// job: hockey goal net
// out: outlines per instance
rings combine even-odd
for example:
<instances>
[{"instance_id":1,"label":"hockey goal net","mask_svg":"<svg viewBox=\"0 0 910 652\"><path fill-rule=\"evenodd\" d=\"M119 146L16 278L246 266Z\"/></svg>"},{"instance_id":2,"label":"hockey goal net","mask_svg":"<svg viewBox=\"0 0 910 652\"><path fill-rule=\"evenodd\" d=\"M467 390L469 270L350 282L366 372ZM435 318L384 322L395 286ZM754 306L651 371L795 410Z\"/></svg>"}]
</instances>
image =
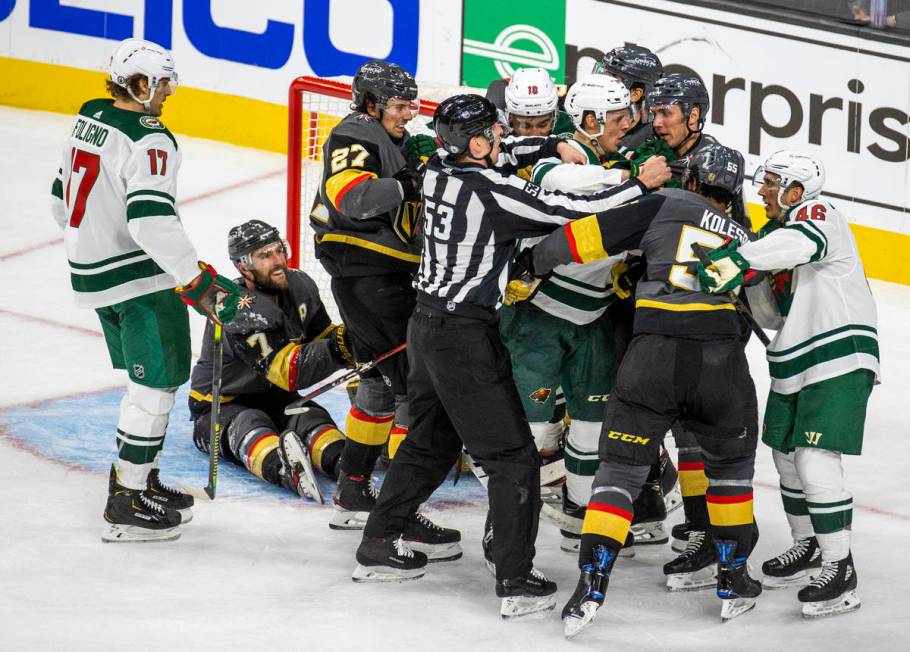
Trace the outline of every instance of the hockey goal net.
<instances>
[{"instance_id":1,"label":"hockey goal net","mask_svg":"<svg viewBox=\"0 0 910 652\"><path fill-rule=\"evenodd\" d=\"M290 266L306 271L316 282L332 320L339 321L339 316L330 290L330 279L314 255L313 232L309 224L309 213L320 186L322 174L322 148L332 128L351 112L351 93L350 78L329 79L305 76L294 79L289 88L289 108L286 237L291 246ZM460 92L477 92L463 87L428 84L417 81L420 92L417 115L407 126L410 133L433 133L426 129L440 100Z\"/></svg>"}]
</instances>

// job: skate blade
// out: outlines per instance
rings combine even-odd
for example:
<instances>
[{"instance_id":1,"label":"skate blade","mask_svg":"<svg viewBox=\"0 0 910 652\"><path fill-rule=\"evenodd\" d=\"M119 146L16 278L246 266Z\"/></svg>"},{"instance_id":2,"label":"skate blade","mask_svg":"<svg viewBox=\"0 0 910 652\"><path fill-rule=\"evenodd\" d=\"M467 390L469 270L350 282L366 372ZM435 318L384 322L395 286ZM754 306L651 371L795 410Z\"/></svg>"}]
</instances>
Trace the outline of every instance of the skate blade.
<instances>
[{"instance_id":1,"label":"skate blade","mask_svg":"<svg viewBox=\"0 0 910 652\"><path fill-rule=\"evenodd\" d=\"M682 497L678 482L671 491L664 495L664 504L668 515L683 505Z\"/></svg>"},{"instance_id":2,"label":"skate blade","mask_svg":"<svg viewBox=\"0 0 910 652\"><path fill-rule=\"evenodd\" d=\"M785 577L780 577L764 575L761 581L764 588L775 589L793 587L800 587L808 584L821 569L813 569L815 573L803 571L799 571L793 575Z\"/></svg>"},{"instance_id":3,"label":"skate blade","mask_svg":"<svg viewBox=\"0 0 910 652\"><path fill-rule=\"evenodd\" d=\"M406 539L405 540L412 549L426 554L428 563L452 561L462 558L463 552L459 543L429 544Z\"/></svg>"},{"instance_id":4,"label":"skate blade","mask_svg":"<svg viewBox=\"0 0 910 652\"><path fill-rule=\"evenodd\" d=\"M631 527L635 542L635 545L657 545L666 543L670 538L663 526L663 522L653 522L633 525Z\"/></svg>"},{"instance_id":5,"label":"skate blade","mask_svg":"<svg viewBox=\"0 0 910 652\"><path fill-rule=\"evenodd\" d=\"M636 553L633 545L628 547L621 548L617 556L624 558L635 558Z\"/></svg>"},{"instance_id":6,"label":"skate blade","mask_svg":"<svg viewBox=\"0 0 910 652\"><path fill-rule=\"evenodd\" d=\"M352 580L356 583L382 583L401 582L419 579L425 575L425 568L407 569L398 569L387 567L368 567L358 564L352 575Z\"/></svg>"},{"instance_id":7,"label":"skate blade","mask_svg":"<svg viewBox=\"0 0 910 652\"><path fill-rule=\"evenodd\" d=\"M558 460L540 467L540 486L545 487L565 481L566 475L565 460Z\"/></svg>"},{"instance_id":8,"label":"skate blade","mask_svg":"<svg viewBox=\"0 0 910 652\"><path fill-rule=\"evenodd\" d=\"M731 599L722 599L721 618L722 622L726 622L742 615L755 607L756 602L754 598L735 598Z\"/></svg>"},{"instance_id":9,"label":"skate blade","mask_svg":"<svg viewBox=\"0 0 910 652\"><path fill-rule=\"evenodd\" d=\"M185 509L177 510L181 515L181 525L185 525L189 523L193 520L194 515L192 509L187 508Z\"/></svg>"},{"instance_id":10,"label":"skate blade","mask_svg":"<svg viewBox=\"0 0 910 652\"><path fill-rule=\"evenodd\" d=\"M544 502L541 507L540 514L541 518L556 526L560 529L576 534L581 534L583 520L564 513L560 506Z\"/></svg>"},{"instance_id":11,"label":"skate blade","mask_svg":"<svg viewBox=\"0 0 910 652\"><path fill-rule=\"evenodd\" d=\"M837 598L826 601L803 603L802 614L804 618L811 619L832 616L851 612L860 608L861 602L857 596L855 591L848 591Z\"/></svg>"},{"instance_id":12,"label":"skate blade","mask_svg":"<svg viewBox=\"0 0 910 652\"><path fill-rule=\"evenodd\" d=\"M175 527L161 530L152 530L135 526L120 525L108 523L100 538L103 543L150 543L172 541L179 539L182 533L179 527Z\"/></svg>"},{"instance_id":13,"label":"skate blade","mask_svg":"<svg viewBox=\"0 0 910 652\"><path fill-rule=\"evenodd\" d=\"M297 492L302 497L315 500L322 504L325 502L317 483L316 478L308 452L302 445L296 434L291 436L292 431L288 431L281 437L281 443L285 456L291 464L298 479Z\"/></svg>"},{"instance_id":14,"label":"skate blade","mask_svg":"<svg viewBox=\"0 0 910 652\"><path fill-rule=\"evenodd\" d=\"M545 487L541 486L541 501L561 509L562 499L561 490L550 487Z\"/></svg>"},{"instance_id":15,"label":"skate blade","mask_svg":"<svg viewBox=\"0 0 910 652\"><path fill-rule=\"evenodd\" d=\"M586 601L581 604L579 608L580 613L572 614L563 618L564 630L564 637L568 640L574 637L593 622L600 605L592 601Z\"/></svg>"},{"instance_id":16,"label":"skate blade","mask_svg":"<svg viewBox=\"0 0 910 652\"><path fill-rule=\"evenodd\" d=\"M355 512L341 509L336 506L329 523L329 528L335 530L363 530L369 516L369 512Z\"/></svg>"},{"instance_id":17,"label":"skate blade","mask_svg":"<svg viewBox=\"0 0 910 652\"><path fill-rule=\"evenodd\" d=\"M717 568L715 563L711 565L693 572L687 573L678 573L667 575L666 584L667 590L671 592L679 592L696 591L715 588L717 583Z\"/></svg>"},{"instance_id":18,"label":"skate blade","mask_svg":"<svg viewBox=\"0 0 910 652\"><path fill-rule=\"evenodd\" d=\"M547 596L512 596L502 598L500 614L502 619L507 619L522 618L546 612L555 609L556 603L556 598L554 594Z\"/></svg>"}]
</instances>

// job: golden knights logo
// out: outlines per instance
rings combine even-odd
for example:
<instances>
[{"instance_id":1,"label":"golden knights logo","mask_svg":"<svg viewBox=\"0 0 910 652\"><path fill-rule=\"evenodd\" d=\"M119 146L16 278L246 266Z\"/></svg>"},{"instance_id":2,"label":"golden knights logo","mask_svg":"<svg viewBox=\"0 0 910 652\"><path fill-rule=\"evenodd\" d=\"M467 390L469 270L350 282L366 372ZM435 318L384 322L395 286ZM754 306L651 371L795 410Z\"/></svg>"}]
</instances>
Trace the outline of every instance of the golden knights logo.
<instances>
[{"instance_id":1,"label":"golden knights logo","mask_svg":"<svg viewBox=\"0 0 910 652\"><path fill-rule=\"evenodd\" d=\"M806 431L805 434L807 442L810 446L817 446L822 435L822 433L820 432Z\"/></svg>"},{"instance_id":2,"label":"golden knights logo","mask_svg":"<svg viewBox=\"0 0 910 652\"><path fill-rule=\"evenodd\" d=\"M393 230L403 243L408 243L412 240L420 225L420 221L423 206L421 201L407 201L402 203L398 210L392 225Z\"/></svg>"},{"instance_id":3,"label":"golden knights logo","mask_svg":"<svg viewBox=\"0 0 910 652\"><path fill-rule=\"evenodd\" d=\"M541 404L546 403L552 393L552 389L543 387L536 390L529 395L529 398L533 401Z\"/></svg>"}]
</instances>

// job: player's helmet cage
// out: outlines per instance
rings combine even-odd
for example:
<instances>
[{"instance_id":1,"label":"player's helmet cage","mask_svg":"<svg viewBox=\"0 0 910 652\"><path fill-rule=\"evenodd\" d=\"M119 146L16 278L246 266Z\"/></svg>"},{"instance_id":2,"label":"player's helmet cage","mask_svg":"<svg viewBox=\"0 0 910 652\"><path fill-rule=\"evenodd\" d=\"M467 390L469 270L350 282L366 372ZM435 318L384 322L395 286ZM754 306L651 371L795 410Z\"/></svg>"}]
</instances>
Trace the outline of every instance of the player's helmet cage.
<instances>
[{"instance_id":1,"label":"player's helmet cage","mask_svg":"<svg viewBox=\"0 0 910 652\"><path fill-rule=\"evenodd\" d=\"M632 45L615 48L605 54L595 71L610 74L618 78L631 90L634 85L639 84L643 86L646 94L650 92L654 85L662 75L662 64L658 56L645 47Z\"/></svg>"},{"instance_id":2,"label":"player's helmet cage","mask_svg":"<svg viewBox=\"0 0 910 652\"><path fill-rule=\"evenodd\" d=\"M286 255L290 256L290 246L281 236L278 229L260 220L253 219L230 229L228 236L228 254L235 266L241 263L248 267L252 266L252 253L267 245L276 242L281 243L284 247Z\"/></svg>"},{"instance_id":3,"label":"player's helmet cage","mask_svg":"<svg viewBox=\"0 0 910 652\"><path fill-rule=\"evenodd\" d=\"M112 54L109 63L109 75L112 82L125 89L132 99L142 104L148 112L151 97L164 79L168 79L171 92L175 92L178 82L178 77L172 56L166 49L150 41L133 38L129 38L119 43ZM149 100L141 100L135 96L129 87L128 80L138 74L145 77L150 90Z\"/></svg>"},{"instance_id":4,"label":"player's helmet cage","mask_svg":"<svg viewBox=\"0 0 910 652\"><path fill-rule=\"evenodd\" d=\"M506 112L507 117L512 115L521 116L535 116L555 115L558 107L558 94L555 84L547 71L542 68L520 68L514 72L504 92Z\"/></svg>"},{"instance_id":5,"label":"player's helmet cage","mask_svg":"<svg viewBox=\"0 0 910 652\"><path fill-rule=\"evenodd\" d=\"M361 65L354 77L351 85L352 95L351 109L365 112L367 99L373 99L380 109L384 108L391 99L401 99L413 102L417 99L418 87L415 79L409 72L397 64L384 61L376 60L367 62Z\"/></svg>"},{"instance_id":6,"label":"player's helmet cage","mask_svg":"<svg viewBox=\"0 0 910 652\"><path fill-rule=\"evenodd\" d=\"M564 104L564 109L571 117L577 129L592 138L602 135L607 114L612 111L628 109L631 103L629 90L621 81L611 75L594 73L586 76L575 82L567 92ZM583 125L584 117L587 112L592 112L599 125L599 131L593 134L584 130Z\"/></svg>"},{"instance_id":7,"label":"player's helmet cage","mask_svg":"<svg viewBox=\"0 0 910 652\"><path fill-rule=\"evenodd\" d=\"M739 151L719 144L713 144L702 148L687 160L686 166L681 177L682 188L686 188L690 178L696 178L700 186L708 186L720 188L725 190L735 197L741 194L745 171L745 165L743 156Z\"/></svg>"},{"instance_id":8,"label":"player's helmet cage","mask_svg":"<svg viewBox=\"0 0 910 652\"><path fill-rule=\"evenodd\" d=\"M825 168L822 161L812 156L801 152L788 150L780 150L771 155L763 164L756 169L753 179L753 185L760 186L764 181L765 172L780 176L778 196L778 201L781 206L787 206L781 196L795 183L799 183L804 189L802 200L813 199L819 195L824 185L826 178Z\"/></svg>"},{"instance_id":9,"label":"player's helmet cage","mask_svg":"<svg viewBox=\"0 0 910 652\"><path fill-rule=\"evenodd\" d=\"M460 94L451 97L440 103L435 112L433 121L437 137L446 151L453 156L466 152L472 136L483 136L492 144L494 139L493 128L498 121L497 109L490 101L480 95L470 94Z\"/></svg>"},{"instance_id":10,"label":"player's helmet cage","mask_svg":"<svg viewBox=\"0 0 910 652\"><path fill-rule=\"evenodd\" d=\"M696 76L674 73L658 79L648 98L650 106L677 104L681 106L684 115L687 119L695 105L700 107L698 129L702 129L704 125L710 105L710 101L708 92L702 81Z\"/></svg>"}]
</instances>

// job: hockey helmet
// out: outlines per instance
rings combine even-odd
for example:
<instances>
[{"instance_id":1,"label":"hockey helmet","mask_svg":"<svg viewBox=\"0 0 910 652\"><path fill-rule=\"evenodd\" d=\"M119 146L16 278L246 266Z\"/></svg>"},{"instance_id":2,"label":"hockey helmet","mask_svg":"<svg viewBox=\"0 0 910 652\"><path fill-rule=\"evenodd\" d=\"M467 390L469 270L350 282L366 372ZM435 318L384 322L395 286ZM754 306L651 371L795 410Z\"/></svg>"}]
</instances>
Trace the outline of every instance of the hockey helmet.
<instances>
[{"instance_id":1,"label":"hockey helmet","mask_svg":"<svg viewBox=\"0 0 910 652\"><path fill-rule=\"evenodd\" d=\"M777 174L780 178L780 185L778 193L778 201L782 207L788 205L782 201L782 194L795 183L799 183L804 189L802 200L815 198L820 194L826 179L825 167L822 161L812 156L801 152L788 150L781 150L771 155L763 164L756 169L753 179L753 184L759 187L763 183L765 173Z\"/></svg>"},{"instance_id":2,"label":"hockey helmet","mask_svg":"<svg viewBox=\"0 0 910 652\"><path fill-rule=\"evenodd\" d=\"M397 64L379 60L363 63L355 75L351 84L352 96L351 108L355 110L364 111L367 99L371 99L383 107L391 100L400 98L411 102L417 98L418 90L416 81L410 73Z\"/></svg>"},{"instance_id":3,"label":"hockey helmet","mask_svg":"<svg viewBox=\"0 0 910 652\"><path fill-rule=\"evenodd\" d=\"M470 139L475 136L484 136L493 144L493 127L498 121L497 109L490 101L480 95L470 94L460 94L448 98L439 104L434 115L434 127L442 146L449 154L458 155L467 151Z\"/></svg>"},{"instance_id":4,"label":"hockey helmet","mask_svg":"<svg viewBox=\"0 0 910 652\"><path fill-rule=\"evenodd\" d=\"M253 219L230 229L228 236L228 251L229 257L235 265L242 262L249 267L252 263L251 254L266 245L276 242L282 243L286 254L290 256L290 249L288 244L281 236L278 229L260 220Z\"/></svg>"},{"instance_id":5,"label":"hockey helmet","mask_svg":"<svg viewBox=\"0 0 910 652\"><path fill-rule=\"evenodd\" d=\"M519 68L513 73L505 90L505 108L507 116L513 115L524 116L537 116L552 115L556 113L558 104L558 96L556 87L548 72L542 68Z\"/></svg>"},{"instance_id":6,"label":"hockey helmet","mask_svg":"<svg viewBox=\"0 0 910 652\"><path fill-rule=\"evenodd\" d=\"M734 196L741 194L744 177L745 168L743 155L737 150L716 143L705 146L688 158L681 179L683 189L687 187L689 179L696 178L700 186L707 186L719 188L727 191Z\"/></svg>"},{"instance_id":7,"label":"hockey helmet","mask_svg":"<svg viewBox=\"0 0 910 652\"><path fill-rule=\"evenodd\" d=\"M583 120L586 112L592 112L600 126L600 130L596 134L584 133L593 138L602 135L607 113L618 110L628 109L631 103L629 91L621 81L611 75L594 73L581 78L572 85L566 95L564 107L578 130L583 131Z\"/></svg>"},{"instance_id":8,"label":"hockey helmet","mask_svg":"<svg viewBox=\"0 0 910 652\"><path fill-rule=\"evenodd\" d=\"M111 56L109 64L109 75L112 82L125 89L132 99L140 103L149 111L151 98L163 79L167 78L173 93L176 89L178 77L172 56L166 49L150 41L130 37L118 44ZM136 74L145 76L150 92L148 100L139 100L129 87L128 80Z\"/></svg>"},{"instance_id":9,"label":"hockey helmet","mask_svg":"<svg viewBox=\"0 0 910 652\"><path fill-rule=\"evenodd\" d=\"M710 105L710 101L708 92L702 81L697 76L674 73L658 79L648 97L649 102L651 106L674 104L679 104L683 110L684 115L688 118L694 106L700 106L699 121L699 129L703 128Z\"/></svg>"},{"instance_id":10,"label":"hockey helmet","mask_svg":"<svg viewBox=\"0 0 910 652\"><path fill-rule=\"evenodd\" d=\"M605 54L595 72L604 72L613 75L618 78L631 90L633 85L638 84L643 86L647 95L662 74L662 64L658 56L647 48L635 45L614 48Z\"/></svg>"}]
</instances>

